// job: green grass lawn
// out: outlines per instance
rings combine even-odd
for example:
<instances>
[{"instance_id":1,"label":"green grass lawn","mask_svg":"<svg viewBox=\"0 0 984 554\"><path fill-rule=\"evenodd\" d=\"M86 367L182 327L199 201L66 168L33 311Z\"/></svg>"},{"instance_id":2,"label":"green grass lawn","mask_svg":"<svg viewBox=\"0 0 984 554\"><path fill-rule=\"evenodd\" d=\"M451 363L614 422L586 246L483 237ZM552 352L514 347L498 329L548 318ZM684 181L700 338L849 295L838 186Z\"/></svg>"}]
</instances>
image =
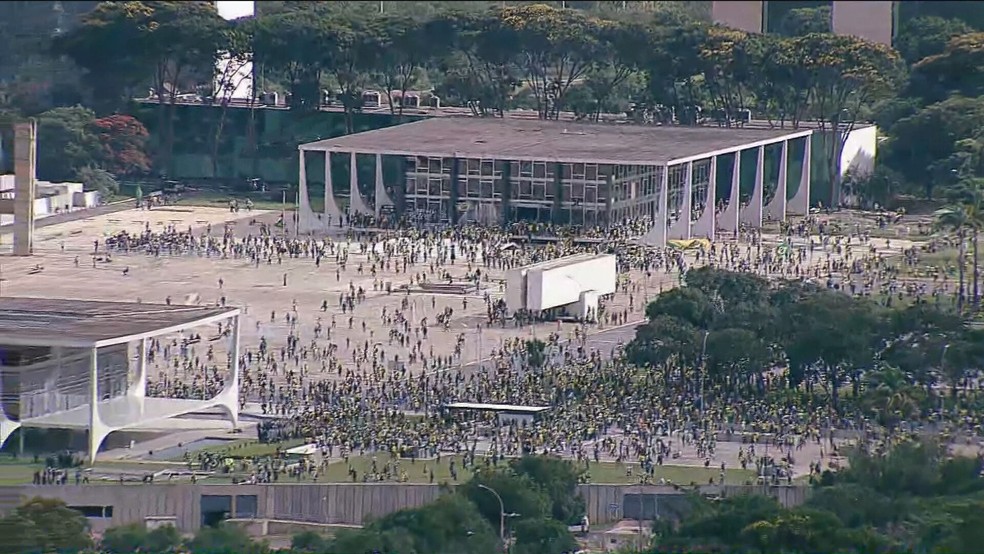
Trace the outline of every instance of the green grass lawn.
<instances>
[{"instance_id":1,"label":"green grass lawn","mask_svg":"<svg viewBox=\"0 0 984 554\"><path fill-rule=\"evenodd\" d=\"M197 453L209 453L236 459L271 456L279 449L287 449L302 445L308 442L302 439L298 439L276 443L262 443L257 440L251 439L244 439L246 440L233 441L228 444L219 445L207 447L197 450L192 453L192 457ZM177 456L171 460L179 463L185 460L184 456Z\"/></svg>"},{"instance_id":2,"label":"green grass lawn","mask_svg":"<svg viewBox=\"0 0 984 554\"><path fill-rule=\"evenodd\" d=\"M426 484L431 482L430 473L434 473L433 483L465 483L473 473L462 468L462 458L458 456L442 456L440 463L435 459L400 459L400 470L406 473L408 483ZM290 448L305 443L299 440L275 444L261 444L254 440L243 440L232 444L207 448L202 450L235 458L262 457L271 455L277 448ZM719 469L684 466L663 466L657 468L652 483L657 483L662 478L677 485L706 484L710 478L718 479ZM587 473L589 484L639 484L639 464L632 464L633 472L631 476L626 474L626 465L612 462L590 463ZM172 462L108 461L96 463L95 470L97 476L102 468L107 473L121 472L133 477L165 470L186 470L180 458ZM43 468L43 464L34 464L31 458L0 458L0 487L31 484L34 472ZM371 470L372 456L351 456L348 463L338 459L329 464L327 471L319 475L318 483L350 483L352 479L348 472L350 466L356 470L358 483ZM728 469L725 473L725 483L740 484L754 480L754 472L750 470ZM236 478L245 479L249 475L217 473L200 483L226 484ZM376 456L377 465L380 469L392 458L384 453ZM449 467L452 458L457 468L457 481L452 478ZM115 484L115 479L94 479L92 484ZM74 473L70 470L69 480L74 483ZM281 482L297 482L289 478ZM312 482L308 477L300 482Z\"/></svg>"}]
</instances>

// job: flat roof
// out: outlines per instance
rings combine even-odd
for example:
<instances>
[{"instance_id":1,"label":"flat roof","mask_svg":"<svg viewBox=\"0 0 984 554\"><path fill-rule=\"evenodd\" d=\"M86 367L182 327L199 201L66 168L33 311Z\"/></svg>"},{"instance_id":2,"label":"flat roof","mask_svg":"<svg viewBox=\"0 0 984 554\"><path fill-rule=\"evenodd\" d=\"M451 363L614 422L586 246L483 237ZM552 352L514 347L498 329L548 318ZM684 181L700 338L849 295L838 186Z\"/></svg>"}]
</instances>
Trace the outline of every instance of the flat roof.
<instances>
[{"instance_id":1,"label":"flat roof","mask_svg":"<svg viewBox=\"0 0 984 554\"><path fill-rule=\"evenodd\" d=\"M239 308L225 308L120 302L20 297L0 298L0 345L81 347L86 348L108 346L156 335L179 331L192 327L216 322L239 314Z\"/></svg>"},{"instance_id":2,"label":"flat roof","mask_svg":"<svg viewBox=\"0 0 984 554\"><path fill-rule=\"evenodd\" d=\"M556 269L580 263L591 260L603 258L614 257L614 254L603 254L581 253L535 263L524 266L518 269L530 270L531 269Z\"/></svg>"},{"instance_id":3,"label":"flat roof","mask_svg":"<svg viewBox=\"0 0 984 554\"><path fill-rule=\"evenodd\" d=\"M646 165L660 165L684 162L799 137L810 135L812 130L737 128L640 125L621 123L595 123L466 117L440 117L300 145L300 150L411 156L539 161L608 163Z\"/></svg>"},{"instance_id":4,"label":"flat roof","mask_svg":"<svg viewBox=\"0 0 984 554\"><path fill-rule=\"evenodd\" d=\"M445 405L445 408L452 409L489 411L527 413L538 413L551 409L548 407L524 406L520 405L500 404L473 403L469 402L457 402Z\"/></svg>"}]
</instances>

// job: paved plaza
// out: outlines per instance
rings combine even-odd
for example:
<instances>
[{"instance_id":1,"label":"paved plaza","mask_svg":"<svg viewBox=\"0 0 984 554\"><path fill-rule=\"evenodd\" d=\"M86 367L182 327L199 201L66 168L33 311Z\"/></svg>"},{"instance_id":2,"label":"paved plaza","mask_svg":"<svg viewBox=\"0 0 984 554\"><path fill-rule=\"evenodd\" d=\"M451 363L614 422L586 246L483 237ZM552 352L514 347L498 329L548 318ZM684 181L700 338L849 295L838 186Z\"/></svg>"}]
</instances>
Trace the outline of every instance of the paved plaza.
<instances>
[{"instance_id":1,"label":"paved plaza","mask_svg":"<svg viewBox=\"0 0 984 554\"><path fill-rule=\"evenodd\" d=\"M454 357L453 369L476 367L507 339L545 337L555 332L567 338L576 326L554 322L522 327L487 325L483 294L499 299L503 294L503 270L490 269L483 289L469 296L397 291L411 282L411 273L426 271L426 264L411 266L408 272L378 267L376 276L371 276L369 255L360 254L358 242L347 243L349 257L344 269L329 255L317 267L313 257L283 257L270 263L195 254L151 256L140 250L127 254L112 252L110 262L105 259L105 239L123 230L135 235L148 228L159 233L169 226L222 237L227 227L236 236L259 235L261 224L274 225L281 213L273 211L231 212L227 209L175 206L146 211L131 209L38 228L33 258L2 260L2 295L62 298L204 305L221 303L245 309L241 347L255 351L263 337L273 352L284 346L290 329L285 315L296 314L295 333L303 345L315 341L314 326L335 324L331 340L337 344L380 346L389 360L396 355L405 360L411 349L388 339L389 328L382 321L383 310L391 314L408 300L414 323L427 317L432 335L425 345L437 356L452 356L460 336L463 340L460 355ZM611 312L625 313L623 325L592 326L587 346L607 354L633 337L635 323L642 320L647 300L678 283L678 274L657 270L648 277L638 270L629 275L632 293L620 292L606 307ZM356 306L354 314L339 312L339 297L351 288L365 290L366 300ZM876 239L871 244L881 255L890 256L909 246L908 241ZM737 468L737 443L720 444L715 460ZM808 471L808 463L819 456L819 448L809 444L795 464L796 474ZM442 267L456 280L463 280L472 267L460 256L455 264ZM843 256L836 249L820 249L808 255L808 265ZM703 459L684 446L679 458L667 463L703 466ZM221 434L217 428L198 432L180 431L175 442ZM447 331L436 325L436 316L448 307L454 311ZM317 367L307 367L308 376L316 380L336 378ZM345 349L338 358L350 369L355 368ZM766 248L778 243L778 238L766 235L761 241ZM164 368L153 367L150 379L161 378ZM215 329L197 330L204 337L215 336ZM156 438L152 447L159 448L167 442ZM394 292L386 293L381 284L388 283ZM223 341L215 341L213 346L221 352ZM257 409L251 401L246 412ZM134 457L116 452L113 457ZM272 376L282 382L283 373ZM336 244L346 239L335 237Z\"/></svg>"}]
</instances>

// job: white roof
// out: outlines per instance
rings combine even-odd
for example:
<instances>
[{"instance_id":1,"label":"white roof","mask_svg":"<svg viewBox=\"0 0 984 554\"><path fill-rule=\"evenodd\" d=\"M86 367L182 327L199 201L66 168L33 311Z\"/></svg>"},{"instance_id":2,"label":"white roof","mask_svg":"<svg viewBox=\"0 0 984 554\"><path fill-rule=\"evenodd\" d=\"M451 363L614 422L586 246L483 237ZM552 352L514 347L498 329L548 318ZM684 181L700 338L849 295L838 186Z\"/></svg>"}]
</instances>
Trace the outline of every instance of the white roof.
<instances>
[{"instance_id":1,"label":"white roof","mask_svg":"<svg viewBox=\"0 0 984 554\"><path fill-rule=\"evenodd\" d=\"M316 454L319 450L317 444L312 443L288 449L284 452L288 455L293 455L308 456Z\"/></svg>"},{"instance_id":2,"label":"white roof","mask_svg":"<svg viewBox=\"0 0 984 554\"><path fill-rule=\"evenodd\" d=\"M445 405L446 409L471 410L507 412L532 413L539 413L551 409L548 407L524 406L520 405L500 404L473 403L468 402L458 402Z\"/></svg>"}]
</instances>

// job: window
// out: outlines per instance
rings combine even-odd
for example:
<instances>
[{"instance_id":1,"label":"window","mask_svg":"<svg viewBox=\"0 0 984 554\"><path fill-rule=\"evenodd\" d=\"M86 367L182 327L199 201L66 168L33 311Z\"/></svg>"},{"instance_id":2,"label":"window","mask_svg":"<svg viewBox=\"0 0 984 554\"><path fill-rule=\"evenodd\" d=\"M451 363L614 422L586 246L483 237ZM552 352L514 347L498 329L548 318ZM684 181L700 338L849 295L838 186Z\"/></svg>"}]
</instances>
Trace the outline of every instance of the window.
<instances>
[{"instance_id":1,"label":"window","mask_svg":"<svg viewBox=\"0 0 984 554\"><path fill-rule=\"evenodd\" d=\"M561 178L564 180L570 180L572 177L572 164L563 164L561 167Z\"/></svg>"},{"instance_id":2,"label":"window","mask_svg":"<svg viewBox=\"0 0 984 554\"><path fill-rule=\"evenodd\" d=\"M584 200L584 194L585 186L583 182L574 182L572 187L571 198L577 200Z\"/></svg>"},{"instance_id":3,"label":"window","mask_svg":"<svg viewBox=\"0 0 984 554\"><path fill-rule=\"evenodd\" d=\"M546 185L541 182L537 182L533 184L533 200L546 200Z\"/></svg>"},{"instance_id":4,"label":"window","mask_svg":"<svg viewBox=\"0 0 984 554\"><path fill-rule=\"evenodd\" d=\"M494 165L493 161L489 160L483 160L481 163L481 176L492 176L494 171Z\"/></svg>"},{"instance_id":5,"label":"window","mask_svg":"<svg viewBox=\"0 0 984 554\"><path fill-rule=\"evenodd\" d=\"M442 162L441 158L429 158L429 163L428 165L429 173L436 174L441 173L442 167Z\"/></svg>"},{"instance_id":6,"label":"window","mask_svg":"<svg viewBox=\"0 0 984 554\"><path fill-rule=\"evenodd\" d=\"M598 180L598 166L595 164L585 164L585 176L586 180Z\"/></svg>"},{"instance_id":7,"label":"window","mask_svg":"<svg viewBox=\"0 0 984 554\"><path fill-rule=\"evenodd\" d=\"M573 166L573 179L585 179L585 163L574 163Z\"/></svg>"},{"instance_id":8,"label":"window","mask_svg":"<svg viewBox=\"0 0 984 554\"><path fill-rule=\"evenodd\" d=\"M433 196L439 196L441 193L441 183L442 179L438 176L439 177L430 177L428 180L428 193Z\"/></svg>"},{"instance_id":9,"label":"window","mask_svg":"<svg viewBox=\"0 0 984 554\"><path fill-rule=\"evenodd\" d=\"M113 518L113 506L71 506L70 508L80 513L87 518Z\"/></svg>"},{"instance_id":10,"label":"window","mask_svg":"<svg viewBox=\"0 0 984 554\"><path fill-rule=\"evenodd\" d=\"M546 164L543 162L535 162L533 165L533 177L541 179L546 178Z\"/></svg>"},{"instance_id":11,"label":"window","mask_svg":"<svg viewBox=\"0 0 984 554\"><path fill-rule=\"evenodd\" d=\"M485 198L489 198L493 197L495 186L495 181L491 179L483 179L481 182L481 197Z\"/></svg>"},{"instance_id":12,"label":"window","mask_svg":"<svg viewBox=\"0 0 984 554\"><path fill-rule=\"evenodd\" d=\"M477 197L479 193L480 189L480 180L477 178L469 178L468 181L466 194L470 197Z\"/></svg>"},{"instance_id":13,"label":"window","mask_svg":"<svg viewBox=\"0 0 984 554\"><path fill-rule=\"evenodd\" d=\"M521 162L521 167L519 175L523 177L533 177L533 163L528 161L523 161L525 162Z\"/></svg>"},{"instance_id":14,"label":"window","mask_svg":"<svg viewBox=\"0 0 984 554\"><path fill-rule=\"evenodd\" d=\"M256 495L237 495L235 505L235 518L247 518L249 519L256 518L258 514L258 503Z\"/></svg>"},{"instance_id":15,"label":"window","mask_svg":"<svg viewBox=\"0 0 984 554\"><path fill-rule=\"evenodd\" d=\"M480 161L475 159L468 159L466 163L467 167L467 174L470 176L474 175L478 175L480 171Z\"/></svg>"},{"instance_id":16,"label":"window","mask_svg":"<svg viewBox=\"0 0 984 554\"><path fill-rule=\"evenodd\" d=\"M519 184L519 198L524 199L531 199L533 195L533 189L532 182L528 180L522 180Z\"/></svg>"}]
</instances>

